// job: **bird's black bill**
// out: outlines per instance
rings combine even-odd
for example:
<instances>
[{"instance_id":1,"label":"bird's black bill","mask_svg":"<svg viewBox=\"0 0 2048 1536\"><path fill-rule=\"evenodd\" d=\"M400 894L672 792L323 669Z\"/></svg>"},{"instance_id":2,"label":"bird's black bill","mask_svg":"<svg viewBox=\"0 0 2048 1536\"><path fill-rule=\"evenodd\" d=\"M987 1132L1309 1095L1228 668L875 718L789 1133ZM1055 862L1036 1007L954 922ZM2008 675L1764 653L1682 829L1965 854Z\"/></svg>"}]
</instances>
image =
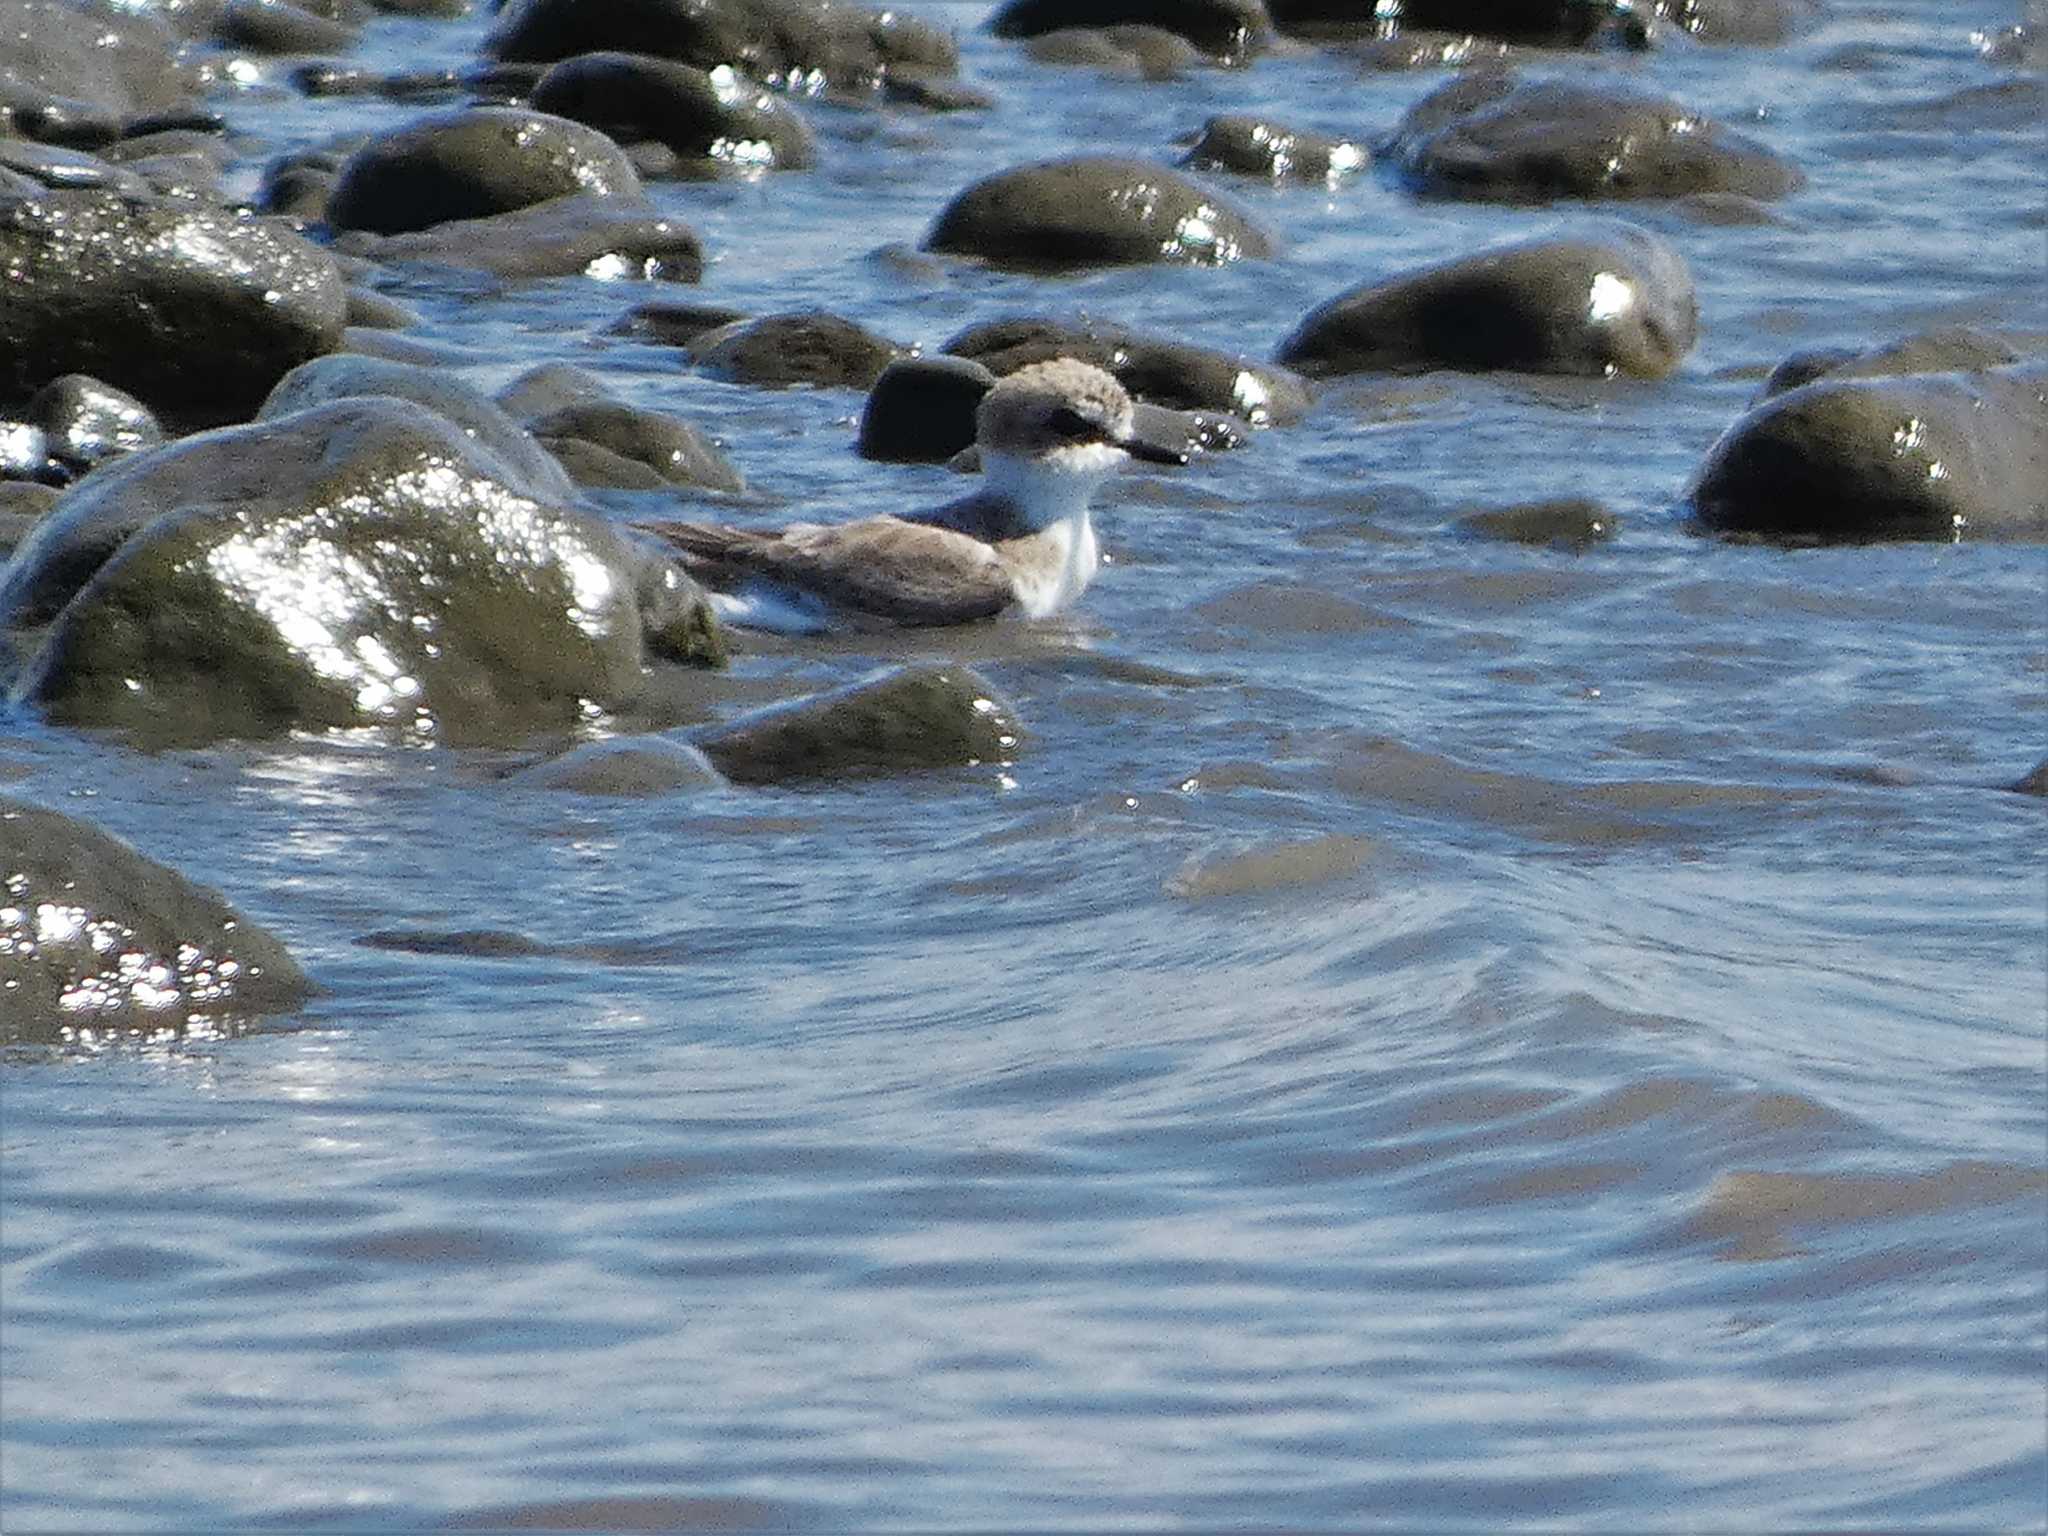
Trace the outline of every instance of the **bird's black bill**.
<instances>
[{"instance_id":1,"label":"bird's black bill","mask_svg":"<svg viewBox=\"0 0 2048 1536\"><path fill-rule=\"evenodd\" d=\"M1190 454L1185 446L1176 447L1150 442L1144 439L1134 437L1120 445L1134 458L1153 463L1180 465L1184 466L1189 462Z\"/></svg>"},{"instance_id":2,"label":"bird's black bill","mask_svg":"<svg viewBox=\"0 0 2048 1536\"><path fill-rule=\"evenodd\" d=\"M1147 407L1141 403L1137 408L1132 433L1117 444L1134 458L1152 463L1186 465L1190 457L1189 438L1182 413Z\"/></svg>"}]
</instances>

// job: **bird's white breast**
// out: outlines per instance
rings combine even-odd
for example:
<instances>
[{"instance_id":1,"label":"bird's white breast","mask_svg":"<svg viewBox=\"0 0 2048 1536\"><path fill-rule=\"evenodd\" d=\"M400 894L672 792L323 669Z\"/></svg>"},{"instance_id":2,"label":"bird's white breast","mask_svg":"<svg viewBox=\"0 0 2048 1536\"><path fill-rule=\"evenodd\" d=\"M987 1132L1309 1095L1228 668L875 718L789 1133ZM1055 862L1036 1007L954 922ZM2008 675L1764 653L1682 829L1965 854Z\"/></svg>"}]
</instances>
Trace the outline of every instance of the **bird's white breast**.
<instances>
[{"instance_id":1,"label":"bird's white breast","mask_svg":"<svg viewBox=\"0 0 2048 1536\"><path fill-rule=\"evenodd\" d=\"M1061 611L1078 599L1093 577L1099 562L1099 549L1092 522L1084 511L1080 516L1060 520L1033 537L1032 559L1013 568L1012 581L1018 607L1026 618L1039 619Z\"/></svg>"}]
</instances>

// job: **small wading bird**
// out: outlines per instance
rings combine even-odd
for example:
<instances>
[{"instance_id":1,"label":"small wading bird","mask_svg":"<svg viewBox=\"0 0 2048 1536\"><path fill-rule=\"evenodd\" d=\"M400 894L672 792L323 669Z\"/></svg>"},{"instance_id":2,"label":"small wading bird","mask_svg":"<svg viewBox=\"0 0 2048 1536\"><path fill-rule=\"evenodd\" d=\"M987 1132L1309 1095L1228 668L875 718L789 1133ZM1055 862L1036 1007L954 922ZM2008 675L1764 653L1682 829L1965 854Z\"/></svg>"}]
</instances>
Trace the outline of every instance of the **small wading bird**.
<instances>
[{"instance_id":1,"label":"small wading bird","mask_svg":"<svg viewBox=\"0 0 2048 1536\"><path fill-rule=\"evenodd\" d=\"M743 627L813 634L841 622L882 621L903 625L946 625L986 619L1011 610L1035 619L1058 612L1080 597L1100 559L1088 508L1095 488L1129 458L1184 465L1188 451L1136 437L1132 402L1110 373L1064 357L1023 368L992 387L977 409L977 437L985 485L971 495L940 507L834 525L799 523L775 531L683 522L646 522L637 526L679 549L690 572L708 588L720 618Z\"/></svg>"}]
</instances>

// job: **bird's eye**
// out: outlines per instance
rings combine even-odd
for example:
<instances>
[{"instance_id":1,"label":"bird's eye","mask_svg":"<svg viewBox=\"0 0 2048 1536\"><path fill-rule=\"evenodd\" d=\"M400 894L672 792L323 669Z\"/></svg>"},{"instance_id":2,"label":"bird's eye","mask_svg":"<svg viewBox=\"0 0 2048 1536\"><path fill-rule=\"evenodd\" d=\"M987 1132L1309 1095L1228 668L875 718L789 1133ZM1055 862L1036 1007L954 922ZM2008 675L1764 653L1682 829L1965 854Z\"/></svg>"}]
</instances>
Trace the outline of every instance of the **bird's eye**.
<instances>
[{"instance_id":1,"label":"bird's eye","mask_svg":"<svg viewBox=\"0 0 2048 1536\"><path fill-rule=\"evenodd\" d=\"M1080 440L1100 437L1102 433L1099 425L1071 407L1061 407L1053 412L1050 418L1050 425L1053 431L1060 436L1071 440Z\"/></svg>"}]
</instances>

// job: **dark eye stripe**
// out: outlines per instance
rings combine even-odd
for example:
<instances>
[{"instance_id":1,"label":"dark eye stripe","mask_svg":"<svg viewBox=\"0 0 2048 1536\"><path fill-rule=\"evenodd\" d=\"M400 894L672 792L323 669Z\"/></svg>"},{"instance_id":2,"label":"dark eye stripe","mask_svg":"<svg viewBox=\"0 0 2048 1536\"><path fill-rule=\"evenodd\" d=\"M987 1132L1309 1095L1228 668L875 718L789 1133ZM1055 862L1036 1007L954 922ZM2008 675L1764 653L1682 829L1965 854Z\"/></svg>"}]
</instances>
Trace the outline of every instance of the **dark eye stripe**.
<instances>
[{"instance_id":1,"label":"dark eye stripe","mask_svg":"<svg viewBox=\"0 0 2048 1536\"><path fill-rule=\"evenodd\" d=\"M1064 437L1075 439L1094 438L1103 436L1101 426L1070 407L1062 407L1055 410L1050 417L1050 425L1055 432Z\"/></svg>"}]
</instances>

